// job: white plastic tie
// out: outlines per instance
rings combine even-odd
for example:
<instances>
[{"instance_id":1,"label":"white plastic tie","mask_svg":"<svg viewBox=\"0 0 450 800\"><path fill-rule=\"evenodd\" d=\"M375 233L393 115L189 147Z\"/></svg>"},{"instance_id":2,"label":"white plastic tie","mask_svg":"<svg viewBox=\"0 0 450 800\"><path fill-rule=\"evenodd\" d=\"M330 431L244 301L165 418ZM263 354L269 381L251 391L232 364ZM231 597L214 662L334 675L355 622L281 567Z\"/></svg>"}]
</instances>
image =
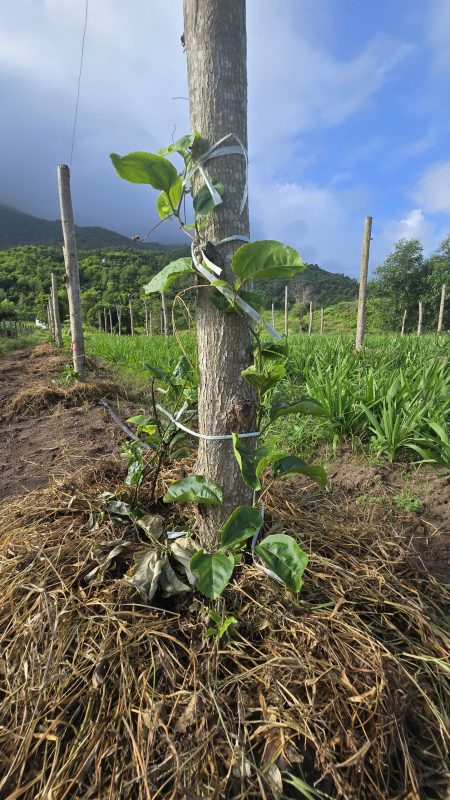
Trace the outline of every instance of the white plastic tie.
<instances>
[{"instance_id":1,"label":"white plastic tie","mask_svg":"<svg viewBox=\"0 0 450 800\"><path fill-rule=\"evenodd\" d=\"M181 423L178 419L171 415L169 411L159 404L156 404L156 408L170 420L176 427L194 437L200 439L209 441L226 440L230 440L234 437L232 434L218 435L204 434L194 431ZM260 435L260 431L253 431L255 432L239 433L237 434L238 438L245 438L256 437Z\"/></svg>"},{"instance_id":2,"label":"white plastic tie","mask_svg":"<svg viewBox=\"0 0 450 800\"><path fill-rule=\"evenodd\" d=\"M217 157L232 155L242 155L245 160L245 185L240 207L239 214L242 214L246 204L248 195L248 158L246 150L239 138L236 134L230 133L223 137L214 144L200 156L196 164L190 172L188 178L190 179L197 170L199 170L207 186L213 200L215 206L222 204L222 199L203 170L203 166L207 161ZM239 145L229 145L221 147L222 143L231 138L235 138Z\"/></svg>"},{"instance_id":3,"label":"white plastic tie","mask_svg":"<svg viewBox=\"0 0 450 800\"><path fill-rule=\"evenodd\" d=\"M275 340L280 341L282 337L255 309L238 295L235 295L231 289L227 286L215 286L215 288L230 301L234 301L244 313L257 323L263 324L266 330ZM193 263L196 270L213 285L216 280L215 275L220 275L222 270L215 265L202 252L203 261L201 264L195 254L195 247L192 243L191 250ZM208 270L203 264L207 264Z\"/></svg>"}]
</instances>

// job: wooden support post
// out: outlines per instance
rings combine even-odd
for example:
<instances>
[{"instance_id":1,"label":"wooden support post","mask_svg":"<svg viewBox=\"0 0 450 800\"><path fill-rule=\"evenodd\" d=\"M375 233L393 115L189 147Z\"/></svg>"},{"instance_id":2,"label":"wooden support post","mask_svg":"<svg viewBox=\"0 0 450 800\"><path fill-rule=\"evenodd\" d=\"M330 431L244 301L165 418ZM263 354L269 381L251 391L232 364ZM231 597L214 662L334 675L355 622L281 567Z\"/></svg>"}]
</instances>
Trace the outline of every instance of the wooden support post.
<instances>
[{"instance_id":1,"label":"wooden support post","mask_svg":"<svg viewBox=\"0 0 450 800\"><path fill-rule=\"evenodd\" d=\"M153 335L152 313L152 309L150 308L149 308L149 331L148 335L151 336Z\"/></svg>"},{"instance_id":2,"label":"wooden support post","mask_svg":"<svg viewBox=\"0 0 450 800\"><path fill-rule=\"evenodd\" d=\"M418 304L418 321L417 332L417 336L420 336L422 332L423 316L423 305L421 299Z\"/></svg>"},{"instance_id":3,"label":"wooden support post","mask_svg":"<svg viewBox=\"0 0 450 800\"><path fill-rule=\"evenodd\" d=\"M50 296L48 299L47 307L48 325L48 327L49 331L52 338L55 339L55 329L53 315L52 301Z\"/></svg>"},{"instance_id":4,"label":"wooden support post","mask_svg":"<svg viewBox=\"0 0 450 800\"><path fill-rule=\"evenodd\" d=\"M103 307L103 326L104 332L108 332L107 315L106 309L107 308Z\"/></svg>"},{"instance_id":5,"label":"wooden support post","mask_svg":"<svg viewBox=\"0 0 450 800\"><path fill-rule=\"evenodd\" d=\"M120 306L116 304L116 311L118 323L118 335L121 336L122 334L122 323L121 325L122 319L122 311Z\"/></svg>"},{"instance_id":6,"label":"wooden support post","mask_svg":"<svg viewBox=\"0 0 450 800\"><path fill-rule=\"evenodd\" d=\"M272 323L272 327L275 328L275 323L274 308L274 304L272 301L271 307Z\"/></svg>"},{"instance_id":7,"label":"wooden support post","mask_svg":"<svg viewBox=\"0 0 450 800\"><path fill-rule=\"evenodd\" d=\"M83 328L80 295L80 286L75 233L70 186L70 174L69 167L65 165L58 165L58 175L59 195L61 211L61 218L64 240L64 256L67 280L67 287L69 306L70 326L72 341L72 350L74 371L77 373L79 380L84 380L86 375Z\"/></svg>"},{"instance_id":8,"label":"wooden support post","mask_svg":"<svg viewBox=\"0 0 450 800\"><path fill-rule=\"evenodd\" d=\"M162 312L163 328L164 336L168 336L169 332L168 327L168 321L167 302L165 292L161 292L161 304Z\"/></svg>"},{"instance_id":9,"label":"wooden support post","mask_svg":"<svg viewBox=\"0 0 450 800\"><path fill-rule=\"evenodd\" d=\"M362 349L365 337L366 321L367 291L367 282L370 246L372 226L372 216L366 216L365 221L361 262L358 305L357 328L356 334L355 349L358 351Z\"/></svg>"},{"instance_id":10,"label":"wooden support post","mask_svg":"<svg viewBox=\"0 0 450 800\"><path fill-rule=\"evenodd\" d=\"M401 335L402 337L405 333L405 326L407 314L407 310L405 308L402 319L401 331Z\"/></svg>"},{"instance_id":11,"label":"wooden support post","mask_svg":"<svg viewBox=\"0 0 450 800\"><path fill-rule=\"evenodd\" d=\"M129 299L129 304L130 324L130 332L133 337L134 334L134 317L132 303L131 296Z\"/></svg>"},{"instance_id":12,"label":"wooden support post","mask_svg":"<svg viewBox=\"0 0 450 800\"><path fill-rule=\"evenodd\" d=\"M441 290L441 295L439 313L437 329L437 334L442 333L444 316L444 312L446 295L446 284L443 284Z\"/></svg>"},{"instance_id":13,"label":"wooden support post","mask_svg":"<svg viewBox=\"0 0 450 800\"><path fill-rule=\"evenodd\" d=\"M323 335L324 331L324 309L325 308L321 307L320 327L320 334Z\"/></svg>"},{"instance_id":14,"label":"wooden support post","mask_svg":"<svg viewBox=\"0 0 450 800\"><path fill-rule=\"evenodd\" d=\"M148 301L145 297L143 303L144 301L145 319L145 331L147 336L149 336L149 320Z\"/></svg>"},{"instance_id":15,"label":"wooden support post","mask_svg":"<svg viewBox=\"0 0 450 800\"><path fill-rule=\"evenodd\" d=\"M313 305L312 301L310 301L309 308L309 318L308 335L310 336L312 335L313 319Z\"/></svg>"},{"instance_id":16,"label":"wooden support post","mask_svg":"<svg viewBox=\"0 0 450 800\"><path fill-rule=\"evenodd\" d=\"M62 346L63 342L59 309L58 296L57 279L55 273L51 272L51 293L52 313L54 325L55 337L56 342L58 346Z\"/></svg>"},{"instance_id":17,"label":"wooden support post","mask_svg":"<svg viewBox=\"0 0 450 800\"><path fill-rule=\"evenodd\" d=\"M285 289L284 310L284 334L287 338L288 334L288 287L289 286L285 285Z\"/></svg>"},{"instance_id":18,"label":"wooden support post","mask_svg":"<svg viewBox=\"0 0 450 800\"><path fill-rule=\"evenodd\" d=\"M109 319L110 332L112 335L113 331L112 314L111 308L108 309Z\"/></svg>"}]
</instances>

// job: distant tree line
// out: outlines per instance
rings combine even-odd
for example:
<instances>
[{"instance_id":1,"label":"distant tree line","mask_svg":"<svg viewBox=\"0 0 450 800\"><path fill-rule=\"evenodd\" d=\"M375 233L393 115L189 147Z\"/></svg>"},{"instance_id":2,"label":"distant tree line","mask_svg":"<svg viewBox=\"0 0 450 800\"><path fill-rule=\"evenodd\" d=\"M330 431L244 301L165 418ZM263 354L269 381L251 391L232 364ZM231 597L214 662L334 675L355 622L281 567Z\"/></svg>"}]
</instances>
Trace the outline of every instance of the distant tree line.
<instances>
[{"instance_id":1,"label":"distant tree line","mask_svg":"<svg viewBox=\"0 0 450 800\"><path fill-rule=\"evenodd\" d=\"M377 308L382 322L387 329L400 331L403 314L406 310L405 332L416 330L418 319L418 305L421 300L423 304L424 330L435 330L438 314L442 285L447 284L447 299L444 315L444 330L450 329L450 236L447 236L433 254L428 258L424 258L423 245L419 239L403 239L396 243L393 251L375 271L374 278L369 285L369 297L378 298Z\"/></svg>"}]
</instances>

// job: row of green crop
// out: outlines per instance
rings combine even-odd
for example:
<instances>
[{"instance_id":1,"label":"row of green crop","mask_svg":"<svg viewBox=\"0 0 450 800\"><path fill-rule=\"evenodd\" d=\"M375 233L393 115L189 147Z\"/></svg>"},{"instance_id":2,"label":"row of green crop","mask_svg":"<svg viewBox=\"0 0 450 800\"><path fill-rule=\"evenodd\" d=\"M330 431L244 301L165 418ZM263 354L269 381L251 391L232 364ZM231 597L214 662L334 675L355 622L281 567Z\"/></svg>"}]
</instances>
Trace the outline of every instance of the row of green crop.
<instances>
[{"instance_id":1,"label":"row of green crop","mask_svg":"<svg viewBox=\"0 0 450 800\"><path fill-rule=\"evenodd\" d=\"M289 356L286 363L287 375L278 391L293 400L303 394L312 396L324 406L329 413L329 418L287 417L277 421L275 431L281 446L294 446L306 455L320 445L328 445L335 450L338 444L350 441L392 461L403 457L450 466L450 370L448 337L424 336L420 338L388 335L367 337L367 345L361 353L355 353L351 336L311 336L297 335L289 338ZM120 337L103 334L90 334L87 339L87 349L90 354L114 365L131 376L143 380L148 376L147 363L170 372L183 352L195 366L195 343L192 334L182 334L178 340L173 337Z\"/></svg>"}]
</instances>

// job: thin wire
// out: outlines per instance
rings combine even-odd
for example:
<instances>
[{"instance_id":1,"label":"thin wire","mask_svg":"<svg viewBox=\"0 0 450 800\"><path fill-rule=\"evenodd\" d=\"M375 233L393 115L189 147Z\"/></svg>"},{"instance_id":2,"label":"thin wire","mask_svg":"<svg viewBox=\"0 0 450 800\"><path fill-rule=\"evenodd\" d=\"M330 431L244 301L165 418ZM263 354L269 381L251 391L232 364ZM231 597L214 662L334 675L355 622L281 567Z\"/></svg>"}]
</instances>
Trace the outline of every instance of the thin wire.
<instances>
[{"instance_id":1,"label":"thin wire","mask_svg":"<svg viewBox=\"0 0 450 800\"><path fill-rule=\"evenodd\" d=\"M82 40L80 64L77 88L77 93L73 127L71 147L70 160L69 165L71 171L74 148L79 103L82 72L83 64L85 41L86 32L87 28L88 12L89 0L86 0L85 7L85 13L84 26Z\"/></svg>"}]
</instances>

